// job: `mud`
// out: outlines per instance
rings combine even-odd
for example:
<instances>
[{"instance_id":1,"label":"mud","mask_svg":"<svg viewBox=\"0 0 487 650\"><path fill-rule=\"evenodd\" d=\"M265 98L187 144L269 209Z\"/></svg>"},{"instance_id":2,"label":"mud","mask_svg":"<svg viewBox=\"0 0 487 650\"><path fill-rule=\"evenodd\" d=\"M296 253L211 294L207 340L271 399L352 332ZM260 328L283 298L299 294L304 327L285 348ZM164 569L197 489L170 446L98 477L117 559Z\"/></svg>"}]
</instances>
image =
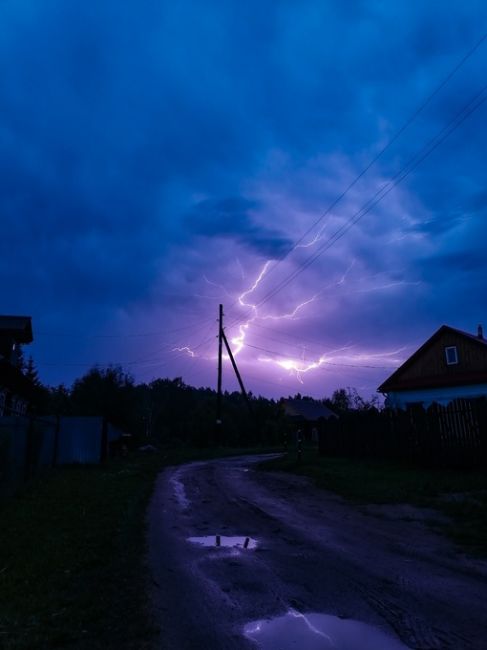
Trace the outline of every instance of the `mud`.
<instances>
[{"instance_id":1,"label":"mud","mask_svg":"<svg viewBox=\"0 0 487 650\"><path fill-rule=\"evenodd\" d=\"M169 468L159 477L149 512L149 561L152 573L152 600L155 618L160 623L161 637L157 647L173 650L208 648L226 650L266 647L264 637L250 636L248 626L260 621L283 620L292 610L298 617L314 615L350 620L382 632L393 645L420 650L484 650L487 646L487 565L459 552L450 542L427 526L436 513L417 511L411 506L379 508L353 506L332 494L315 489L306 479L286 474L255 471L252 466L259 458L244 457ZM222 539L247 537L258 542L251 550L238 544L226 547ZM311 650L317 638L309 637L294 647ZM215 542L207 546L187 539L207 537Z\"/></svg>"}]
</instances>

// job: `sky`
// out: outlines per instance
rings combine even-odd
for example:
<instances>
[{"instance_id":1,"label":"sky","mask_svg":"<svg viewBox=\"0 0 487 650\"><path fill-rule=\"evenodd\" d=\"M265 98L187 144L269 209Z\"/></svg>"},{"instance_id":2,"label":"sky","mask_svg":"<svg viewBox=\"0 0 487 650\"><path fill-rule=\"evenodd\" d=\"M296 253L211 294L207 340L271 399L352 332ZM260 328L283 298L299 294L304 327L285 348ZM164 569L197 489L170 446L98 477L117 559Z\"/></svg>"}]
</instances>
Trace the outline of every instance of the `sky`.
<instances>
[{"instance_id":1,"label":"sky","mask_svg":"<svg viewBox=\"0 0 487 650\"><path fill-rule=\"evenodd\" d=\"M270 397L300 393L322 398L347 385L367 398L418 347L444 323L474 333L479 323L487 324L487 100L487 4L481 0L443 1L320 0L239 2L232 0L125 1L3 0L0 5L0 277L2 285L0 313L32 316L35 341L24 352L32 355L44 383L69 385L94 365L120 364L140 382L179 375L188 385L216 386L219 303L224 305L224 330L248 390ZM234 390L237 386L228 357L224 361L224 389Z\"/></svg>"}]
</instances>

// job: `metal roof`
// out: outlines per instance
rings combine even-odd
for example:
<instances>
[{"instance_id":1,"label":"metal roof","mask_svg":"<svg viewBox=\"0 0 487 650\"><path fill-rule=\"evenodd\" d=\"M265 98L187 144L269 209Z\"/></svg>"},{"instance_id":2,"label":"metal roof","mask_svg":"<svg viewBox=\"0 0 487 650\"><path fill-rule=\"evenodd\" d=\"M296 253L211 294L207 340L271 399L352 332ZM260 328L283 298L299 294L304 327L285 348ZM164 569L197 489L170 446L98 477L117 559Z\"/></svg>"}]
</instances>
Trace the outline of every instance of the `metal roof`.
<instances>
[{"instance_id":1,"label":"metal roof","mask_svg":"<svg viewBox=\"0 0 487 650\"><path fill-rule=\"evenodd\" d=\"M314 400L300 399L289 399L283 401L285 412L289 417L303 419L309 421L315 421L321 418L327 419L331 417L338 417L333 411L323 404Z\"/></svg>"}]
</instances>

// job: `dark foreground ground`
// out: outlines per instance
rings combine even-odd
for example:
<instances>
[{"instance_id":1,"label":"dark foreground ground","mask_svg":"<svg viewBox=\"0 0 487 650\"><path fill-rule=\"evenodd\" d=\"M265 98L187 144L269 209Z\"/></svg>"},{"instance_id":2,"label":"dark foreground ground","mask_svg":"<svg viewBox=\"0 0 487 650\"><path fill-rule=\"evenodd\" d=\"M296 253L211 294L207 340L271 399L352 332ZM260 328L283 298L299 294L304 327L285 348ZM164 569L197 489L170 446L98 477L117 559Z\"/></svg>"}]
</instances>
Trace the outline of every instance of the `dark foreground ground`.
<instances>
[{"instance_id":1,"label":"dark foreground ground","mask_svg":"<svg viewBox=\"0 0 487 650\"><path fill-rule=\"evenodd\" d=\"M394 650L398 648L476 650L487 649L487 563L463 555L445 538L432 532L426 522L437 516L435 512L406 506L353 506L332 494L313 487L307 479L290 474L255 471L256 456L243 458L201 462L167 469L160 475L149 511L149 558L152 577L152 602L161 633L156 647L172 650L198 649L227 650L246 648L315 650L329 648L341 650ZM208 547L190 539L208 537ZM360 626L355 620L373 627Z\"/></svg>"}]
</instances>

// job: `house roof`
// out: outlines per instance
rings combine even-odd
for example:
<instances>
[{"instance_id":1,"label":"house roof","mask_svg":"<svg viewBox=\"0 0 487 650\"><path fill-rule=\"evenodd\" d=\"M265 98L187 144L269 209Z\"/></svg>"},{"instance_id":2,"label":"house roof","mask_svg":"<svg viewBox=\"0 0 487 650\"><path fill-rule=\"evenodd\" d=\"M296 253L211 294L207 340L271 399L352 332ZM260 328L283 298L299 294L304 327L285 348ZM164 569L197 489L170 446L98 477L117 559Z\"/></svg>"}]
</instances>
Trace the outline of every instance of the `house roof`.
<instances>
[{"instance_id":1,"label":"house roof","mask_svg":"<svg viewBox=\"0 0 487 650\"><path fill-rule=\"evenodd\" d=\"M310 421L315 421L321 418L327 419L331 417L338 417L331 409L317 401L304 399L289 399L287 400L283 400L285 414L292 418Z\"/></svg>"},{"instance_id":2,"label":"house roof","mask_svg":"<svg viewBox=\"0 0 487 650\"><path fill-rule=\"evenodd\" d=\"M5 336L13 338L18 343L31 343L33 340L33 334L32 330L31 317L27 316L0 315L0 338Z\"/></svg>"},{"instance_id":3,"label":"house roof","mask_svg":"<svg viewBox=\"0 0 487 650\"><path fill-rule=\"evenodd\" d=\"M481 347L485 350L487 349L487 340L483 338L443 324L432 336L409 357L402 365L379 386L378 391L384 393L394 390L405 390L409 388L425 388L435 386L464 385L475 383L487 383L487 371L468 371L454 377L445 376L443 377L426 377L410 379L401 379L401 375L419 359L423 353L433 345L446 333L452 333L465 338Z\"/></svg>"}]
</instances>

